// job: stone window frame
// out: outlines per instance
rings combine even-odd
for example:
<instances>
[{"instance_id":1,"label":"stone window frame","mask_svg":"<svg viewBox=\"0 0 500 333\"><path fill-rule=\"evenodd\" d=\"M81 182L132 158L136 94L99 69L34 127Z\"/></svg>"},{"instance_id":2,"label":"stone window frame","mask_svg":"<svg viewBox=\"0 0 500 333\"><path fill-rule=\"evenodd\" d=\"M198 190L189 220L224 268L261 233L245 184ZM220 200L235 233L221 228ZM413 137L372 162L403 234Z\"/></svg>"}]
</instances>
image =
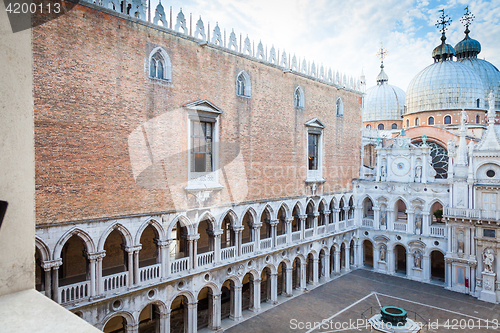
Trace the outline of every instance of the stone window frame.
<instances>
[{"instance_id":1,"label":"stone window frame","mask_svg":"<svg viewBox=\"0 0 500 333\"><path fill-rule=\"evenodd\" d=\"M304 91L301 86L297 86L295 90L294 91L294 106L295 108L304 109L305 107L305 98Z\"/></svg>"},{"instance_id":2,"label":"stone window frame","mask_svg":"<svg viewBox=\"0 0 500 333\"><path fill-rule=\"evenodd\" d=\"M451 115L448 114L444 116L443 119L443 124L452 124L452 119ZM449 118L449 122L446 122L447 117Z\"/></svg>"},{"instance_id":3,"label":"stone window frame","mask_svg":"<svg viewBox=\"0 0 500 333\"><path fill-rule=\"evenodd\" d=\"M147 66L148 70L147 74L149 79L156 80L160 80L166 82L172 82L172 67L170 58L165 50L161 47L155 47L149 54ZM157 76L157 71L155 71L156 75L151 77L151 66L154 56L159 53L160 57L160 61L163 67L163 77L161 78Z\"/></svg>"},{"instance_id":4,"label":"stone window frame","mask_svg":"<svg viewBox=\"0 0 500 333\"><path fill-rule=\"evenodd\" d=\"M323 178L323 174L324 148L324 132L325 126L318 118L314 118L305 123L306 131L305 142L306 146L305 153L305 161L307 173L306 183L321 183L326 181ZM314 134L319 135L318 140L318 155L317 170L309 170L309 134Z\"/></svg>"},{"instance_id":5,"label":"stone window frame","mask_svg":"<svg viewBox=\"0 0 500 333\"><path fill-rule=\"evenodd\" d=\"M340 97L339 96L336 100L335 104L336 108L336 115L339 117L343 117L344 115L344 106L343 99Z\"/></svg>"},{"instance_id":6,"label":"stone window frame","mask_svg":"<svg viewBox=\"0 0 500 333\"><path fill-rule=\"evenodd\" d=\"M236 89L236 95L240 97L249 98L251 97L251 82L249 74L244 70L241 70L236 77L235 87ZM243 82L243 87L241 87L241 83L239 82Z\"/></svg>"}]
</instances>

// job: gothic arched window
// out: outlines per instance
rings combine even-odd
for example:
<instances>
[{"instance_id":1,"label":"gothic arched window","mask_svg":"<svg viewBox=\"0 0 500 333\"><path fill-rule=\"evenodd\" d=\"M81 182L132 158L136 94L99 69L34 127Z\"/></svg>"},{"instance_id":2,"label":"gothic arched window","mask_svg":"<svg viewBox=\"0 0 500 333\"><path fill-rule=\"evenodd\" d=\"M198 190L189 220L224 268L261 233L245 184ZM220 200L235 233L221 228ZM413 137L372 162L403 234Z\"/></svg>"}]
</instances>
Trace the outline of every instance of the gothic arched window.
<instances>
[{"instance_id":1,"label":"gothic arched window","mask_svg":"<svg viewBox=\"0 0 500 333\"><path fill-rule=\"evenodd\" d=\"M236 92L238 96L246 97L250 97L251 95L251 86L250 79L248 75L245 71L241 71L238 75L236 81Z\"/></svg>"},{"instance_id":2,"label":"gothic arched window","mask_svg":"<svg viewBox=\"0 0 500 333\"><path fill-rule=\"evenodd\" d=\"M305 103L304 102L304 93L301 87L300 86L296 88L294 94L294 107L299 108L304 108Z\"/></svg>"},{"instance_id":3,"label":"gothic arched window","mask_svg":"<svg viewBox=\"0 0 500 333\"><path fill-rule=\"evenodd\" d=\"M167 54L162 48L158 47L153 50L150 55L149 60L149 77L169 81L171 80L171 66L170 59Z\"/></svg>"},{"instance_id":4,"label":"gothic arched window","mask_svg":"<svg viewBox=\"0 0 500 333\"><path fill-rule=\"evenodd\" d=\"M339 116L343 116L344 112L344 108L342 99L339 97L336 102L336 115Z\"/></svg>"}]
</instances>

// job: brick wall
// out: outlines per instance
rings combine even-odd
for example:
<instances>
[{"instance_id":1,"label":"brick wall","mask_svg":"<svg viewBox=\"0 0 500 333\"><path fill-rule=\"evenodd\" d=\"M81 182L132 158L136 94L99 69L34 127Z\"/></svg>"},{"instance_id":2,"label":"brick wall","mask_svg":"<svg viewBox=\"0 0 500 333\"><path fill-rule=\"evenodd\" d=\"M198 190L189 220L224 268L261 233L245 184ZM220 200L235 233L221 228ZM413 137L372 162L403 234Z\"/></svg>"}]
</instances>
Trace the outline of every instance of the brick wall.
<instances>
[{"instance_id":1,"label":"brick wall","mask_svg":"<svg viewBox=\"0 0 500 333\"><path fill-rule=\"evenodd\" d=\"M279 68L209 46L201 47L192 38L137 23L83 6L77 5L72 11L33 30L36 170L36 215L38 225L76 220L185 209L193 198L184 191L187 178L187 112L183 105L201 99L207 99L223 111L219 122L221 143L229 143L239 147L239 156L232 165L228 159L234 158L234 146L221 146L219 164L228 166L218 175L223 188L207 204L222 204L237 200L248 201L301 195L306 193L307 134L304 122L317 117L326 127L323 133L324 142L323 177L327 180L318 192L332 192L347 189L358 173L361 119L359 95L290 73L285 73ZM164 159L155 159L151 166L135 178L131 168L130 136L133 131L144 131L160 150ZM172 65L172 82L166 83L148 78L148 56L157 45L163 47L169 55ZM252 98L237 97L235 93L236 76L243 69L249 74L252 85ZM293 93L298 84L304 89L305 109L293 108ZM339 96L344 100L344 117L336 117L335 102ZM151 129L152 124L161 124L161 130Z\"/></svg>"}]
</instances>

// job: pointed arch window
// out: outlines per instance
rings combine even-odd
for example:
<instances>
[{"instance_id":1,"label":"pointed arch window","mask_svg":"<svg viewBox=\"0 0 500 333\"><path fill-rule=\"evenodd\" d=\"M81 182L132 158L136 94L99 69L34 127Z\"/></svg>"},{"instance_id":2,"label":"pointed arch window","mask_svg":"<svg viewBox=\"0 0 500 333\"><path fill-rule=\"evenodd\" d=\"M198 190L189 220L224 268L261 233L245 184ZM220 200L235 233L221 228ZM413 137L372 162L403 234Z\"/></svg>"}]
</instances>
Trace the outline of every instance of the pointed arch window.
<instances>
[{"instance_id":1,"label":"pointed arch window","mask_svg":"<svg viewBox=\"0 0 500 333\"><path fill-rule=\"evenodd\" d=\"M303 89L299 86L295 89L294 96L294 107L297 108L304 108L305 104L304 98L304 94Z\"/></svg>"},{"instance_id":2,"label":"pointed arch window","mask_svg":"<svg viewBox=\"0 0 500 333\"><path fill-rule=\"evenodd\" d=\"M343 101L339 96L336 101L336 115L339 116L343 116L344 114L344 108Z\"/></svg>"},{"instance_id":3,"label":"pointed arch window","mask_svg":"<svg viewBox=\"0 0 500 333\"><path fill-rule=\"evenodd\" d=\"M249 75L245 71L241 71L238 75L236 79L236 93L238 96L245 97L251 97L251 84Z\"/></svg>"},{"instance_id":4,"label":"pointed arch window","mask_svg":"<svg viewBox=\"0 0 500 333\"><path fill-rule=\"evenodd\" d=\"M168 55L164 49L160 47L156 47L151 53L149 59L149 77L151 78L163 80L167 81L171 81L171 66L170 59Z\"/></svg>"}]
</instances>

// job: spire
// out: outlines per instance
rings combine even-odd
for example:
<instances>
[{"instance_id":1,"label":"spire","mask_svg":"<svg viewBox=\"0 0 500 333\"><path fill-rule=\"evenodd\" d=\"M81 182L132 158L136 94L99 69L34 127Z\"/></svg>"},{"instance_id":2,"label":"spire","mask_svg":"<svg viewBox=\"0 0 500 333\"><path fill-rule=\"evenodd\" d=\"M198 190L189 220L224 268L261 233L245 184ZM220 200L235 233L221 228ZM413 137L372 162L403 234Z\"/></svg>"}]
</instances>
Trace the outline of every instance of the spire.
<instances>
[{"instance_id":1,"label":"spire","mask_svg":"<svg viewBox=\"0 0 500 333\"><path fill-rule=\"evenodd\" d=\"M386 73L384 71L384 66L383 62L388 52L387 50L383 48L383 45L381 41L381 46L379 50L377 51L377 55L381 60L381 64L380 66L381 70L377 77L377 84L383 84L383 83L388 81L388 77Z\"/></svg>"},{"instance_id":2,"label":"spire","mask_svg":"<svg viewBox=\"0 0 500 333\"><path fill-rule=\"evenodd\" d=\"M457 59L468 58L476 58L481 51L481 47L480 43L476 40L470 38L469 35L470 32L469 27L474 19L475 17L469 10L466 6L464 16L460 19L461 23L465 26L465 38L461 41L455 46L456 53Z\"/></svg>"},{"instance_id":3,"label":"spire","mask_svg":"<svg viewBox=\"0 0 500 333\"><path fill-rule=\"evenodd\" d=\"M439 19L435 25L440 30L442 34L441 39L442 43L433 50L432 56L436 62L441 61L452 60L453 56L455 55L455 51L452 46L446 43L446 37L445 33L448 27L452 21L449 16L444 14L444 9L440 10L441 14L442 13Z\"/></svg>"}]
</instances>

